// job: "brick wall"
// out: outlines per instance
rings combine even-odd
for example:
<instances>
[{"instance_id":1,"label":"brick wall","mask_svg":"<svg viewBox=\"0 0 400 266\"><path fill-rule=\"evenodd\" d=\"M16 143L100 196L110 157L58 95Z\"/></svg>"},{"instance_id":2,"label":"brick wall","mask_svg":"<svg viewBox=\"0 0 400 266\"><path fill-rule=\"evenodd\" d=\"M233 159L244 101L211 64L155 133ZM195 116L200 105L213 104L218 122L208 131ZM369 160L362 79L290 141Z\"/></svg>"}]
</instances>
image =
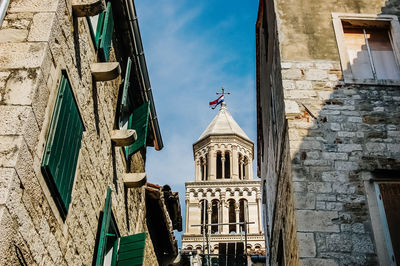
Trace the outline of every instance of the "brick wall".
<instances>
[{"instance_id":1,"label":"brick wall","mask_svg":"<svg viewBox=\"0 0 400 266\"><path fill-rule=\"evenodd\" d=\"M20 250L28 265L90 265L93 259L100 212L103 208L107 187L112 186L112 208L121 236L146 231L144 196L144 189L125 189L122 180L122 173L127 171L121 148L113 148L110 139L110 132L114 127L116 105L121 77L109 82L92 82L89 64L97 60L86 19L72 17L71 1L42 1L12 0L0 31L0 125L0 237L0 265L14 265L18 263L16 248ZM85 126L72 195L72 200L65 222L61 217L39 169L62 69L66 70ZM147 239L145 265L158 265L150 239ZM144 170L144 158L138 152L133 159L132 168ZM113 52L110 61L116 61Z\"/></svg>"}]
</instances>

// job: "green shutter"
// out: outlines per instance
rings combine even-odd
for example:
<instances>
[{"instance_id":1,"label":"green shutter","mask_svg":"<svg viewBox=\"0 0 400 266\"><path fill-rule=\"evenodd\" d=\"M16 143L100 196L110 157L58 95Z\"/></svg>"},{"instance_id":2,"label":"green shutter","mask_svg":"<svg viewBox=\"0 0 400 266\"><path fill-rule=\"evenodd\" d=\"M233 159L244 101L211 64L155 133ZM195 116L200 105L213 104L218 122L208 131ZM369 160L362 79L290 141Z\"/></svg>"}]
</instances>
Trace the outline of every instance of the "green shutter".
<instances>
[{"instance_id":1,"label":"green shutter","mask_svg":"<svg viewBox=\"0 0 400 266\"><path fill-rule=\"evenodd\" d=\"M95 43L97 50L100 46L100 42L103 30L105 14L106 14L106 11L102 11L98 16L98 20L96 30L95 39Z\"/></svg>"},{"instance_id":2,"label":"green shutter","mask_svg":"<svg viewBox=\"0 0 400 266\"><path fill-rule=\"evenodd\" d=\"M111 195L111 189L112 188L108 187L105 202L101 227L100 232L99 241L96 260L96 266L103 266L104 257L105 253L105 250L107 246L107 235L111 219L111 206L112 202Z\"/></svg>"},{"instance_id":3,"label":"green shutter","mask_svg":"<svg viewBox=\"0 0 400 266\"><path fill-rule=\"evenodd\" d=\"M128 157L133 154L137 152L140 148L146 145L149 115L150 111L150 101L143 104L139 107L133 111L129 118L128 125L128 129L132 129L136 130L137 138L135 142L129 146L125 148L127 158Z\"/></svg>"},{"instance_id":4,"label":"green shutter","mask_svg":"<svg viewBox=\"0 0 400 266\"><path fill-rule=\"evenodd\" d=\"M145 247L146 233L141 233L137 234L123 237L120 238L119 244L119 248L117 257L117 261L112 263L112 265L125 266L129 266L142 265L144 260L144 251Z\"/></svg>"},{"instance_id":5,"label":"green shutter","mask_svg":"<svg viewBox=\"0 0 400 266\"><path fill-rule=\"evenodd\" d=\"M104 25L102 29L100 44L100 50L103 52L104 60L107 61L109 60L112 38L114 27L114 22L111 4L111 2L108 2L107 5L105 12L104 19Z\"/></svg>"},{"instance_id":6,"label":"green shutter","mask_svg":"<svg viewBox=\"0 0 400 266\"><path fill-rule=\"evenodd\" d=\"M130 57L128 57L126 70L125 75L124 83L123 88L121 102L121 112L126 112L128 109L128 96L130 84L130 77L132 61Z\"/></svg>"},{"instance_id":7,"label":"green shutter","mask_svg":"<svg viewBox=\"0 0 400 266\"><path fill-rule=\"evenodd\" d=\"M81 142L83 130L83 124L75 101L73 95L71 87L67 79L63 73L51 121L48 139L47 139L45 151L42 161L41 166L42 171L63 217L65 217L70 203L73 184Z\"/></svg>"}]
</instances>

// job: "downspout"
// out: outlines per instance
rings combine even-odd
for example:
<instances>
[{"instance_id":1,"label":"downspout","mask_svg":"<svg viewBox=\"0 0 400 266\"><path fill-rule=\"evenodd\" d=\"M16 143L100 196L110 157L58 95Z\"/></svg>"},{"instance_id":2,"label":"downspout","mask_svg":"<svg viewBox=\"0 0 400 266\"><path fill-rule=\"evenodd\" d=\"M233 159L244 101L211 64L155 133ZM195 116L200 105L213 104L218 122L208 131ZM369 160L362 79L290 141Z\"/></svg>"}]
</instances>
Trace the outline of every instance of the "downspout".
<instances>
[{"instance_id":1,"label":"downspout","mask_svg":"<svg viewBox=\"0 0 400 266\"><path fill-rule=\"evenodd\" d=\"M136 52L135 56L139 63L139 68L142 80L142 84L144 85L144 95L146 100L150 100L151 121L155 132L156 143L155 148L160 151L163 147L163 143L157 117L151 87L146 63L139 28L136 12L133 0L125 0L126 5L128 9L128 16L130 24L130 29L132 36L134 40L134 44Z\"/></svg>"},{"instance_id":2,"label":"downspout","mask_svg":"<svg viewBox=\"0 0 400 266\"><path fill-rule=\"evenodd\" d=\"M10 0L0 0L0 29L1 27L1 26L3 22Z\"/></svg>"}]
</instances>

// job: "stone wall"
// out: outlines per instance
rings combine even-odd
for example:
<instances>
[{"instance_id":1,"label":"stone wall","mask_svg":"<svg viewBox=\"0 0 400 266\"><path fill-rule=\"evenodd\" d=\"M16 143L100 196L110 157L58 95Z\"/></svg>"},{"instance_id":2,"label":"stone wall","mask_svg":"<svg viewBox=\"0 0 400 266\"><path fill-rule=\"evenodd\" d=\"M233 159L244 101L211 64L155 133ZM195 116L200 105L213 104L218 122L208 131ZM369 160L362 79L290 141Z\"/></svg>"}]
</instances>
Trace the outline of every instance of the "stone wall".
<instances>
[{"instance_id":1,"label":"stone wall","mask_svg":"<svg viewBox=\"0 0 400 266\"><path fill-rule=\"evenodd\" d=\"M257 143L258 176L262 179L264 230L266 235L267 261L270 265L298 265L298 250L296 228L296 219L294 213L293 190L290 161L289 146L285 113L284 96L282 86L279 45L276 28L275 8L273 1L260 1L259 13L256 26L257 46Z\"/></svg>"},{"instance_id":2,"label":"stone wall","mask_svg":"<svg viewBox=\"0 0 400 266\"><path fill-rule=\"evenodd\" d=\"M344 84L341 80L340 63L335 61L283 61L282 66L282 76L286 102L299 105L299 116L289 121L289 133L298 228L298 235L301 261L305 265L376 265L383 260L378 261L377 249L381 248L374 239L377 227L372 228L371 219L380 217L378 213L370 211L373 201L366 196L371 185L364 180L371 175L371 171L378 169L400 169L400 86L373 86Z\"/></svg>"},{"instance_id":3,"label":"stone wall","mask_svg":"<svg viewBox=\"0 0 400 266\"><path fill-rule=\"evenodd\" d=\"M0 265L18 265L17 249L29 265L90 265L93 259L100 212L103 208L107 186L112 187L112 210L122 236L147 231L145 219L144 189L126 189L122 181L122 173L126 171L126 165L121 148L114 148L111 144L109 131L114 128L117 99L121 81L120 77L110 82L92 82L89 64L98 60L91 38L86 18L76 18L72 16L71 2L62 0L56 1L46 0L40 1L12 0L0 31L0 125L0 236ZM72 201L65 222L61 217L40 170L40 165L62 69L66 70L85 126L72 195ZM147 238L145 265L158 265L150 238ZM141 154L136 153L132 168L144 169L144 159ZM116 61L112 51L110 61Z\"/></svg>"}]
</instances>

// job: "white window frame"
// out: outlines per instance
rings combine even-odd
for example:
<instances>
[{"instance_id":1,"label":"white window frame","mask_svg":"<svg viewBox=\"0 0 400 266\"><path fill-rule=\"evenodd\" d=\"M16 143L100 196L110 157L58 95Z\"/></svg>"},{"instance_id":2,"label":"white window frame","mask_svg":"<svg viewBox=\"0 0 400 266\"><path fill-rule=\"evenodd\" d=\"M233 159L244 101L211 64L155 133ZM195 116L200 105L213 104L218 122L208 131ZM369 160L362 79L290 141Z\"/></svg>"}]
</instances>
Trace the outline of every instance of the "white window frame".
<instances>
[{"instance_id":1,"label":"white window frame","mask_svg":"<svg viewBox=\"0 0 400 266\"><path fill-rule=\"evenodd\" d=\"M372 22L375 21L385 21L390 23L390 28L389 30L392 37L392 47L396 62L400 65L400 26L399 21L397 16L393 15L379 14L380 15L372 14L359 14L337 13L332 13L333 25L337 43L343 76L345 83L356 84L384 85L393 85L397 86L400 85L400 80L386 79L360 79L354 78L353 74L351 73L351 69L345 71L350 64L350 60L347 51L344 35L342 20L364 20L362 21L368 20Z\"/></svg>"}]
</instances>

